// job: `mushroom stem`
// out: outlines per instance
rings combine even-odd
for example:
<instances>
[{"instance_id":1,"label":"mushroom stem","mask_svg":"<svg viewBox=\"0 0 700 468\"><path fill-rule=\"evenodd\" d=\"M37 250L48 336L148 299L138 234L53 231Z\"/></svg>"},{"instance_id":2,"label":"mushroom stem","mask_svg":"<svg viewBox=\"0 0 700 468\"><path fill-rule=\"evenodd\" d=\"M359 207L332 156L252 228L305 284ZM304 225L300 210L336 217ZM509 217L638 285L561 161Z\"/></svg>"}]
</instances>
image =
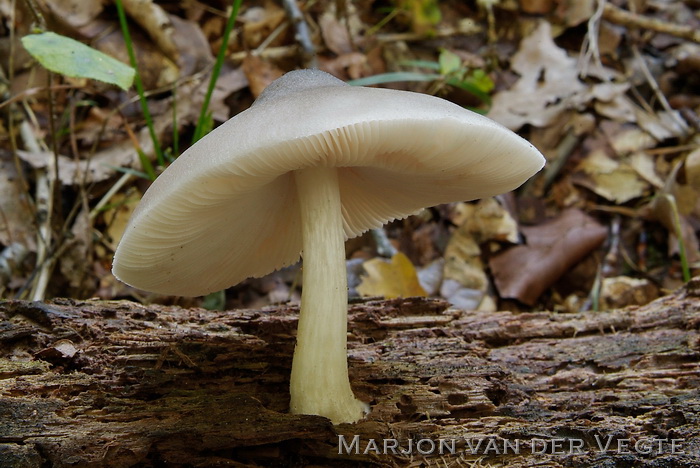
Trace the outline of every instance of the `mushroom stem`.
<instances>
[{"instance_id":1,"label":"mushroom stem","mask_svg":"<svg viewBox=\"0 0 700 468\"><path fill-rule=\"evenodd\" d=\"M368 406L355 398L349 383L347 360L347 287L343 223L337 169L330 167L312 167L294 172L300 204L303 241L303 286L296 346L293 359L290 386L291 399L290 411L297 414L314 414L328 417L334 423L355 422L364 415Z\"/></svg>"}]
</instances>

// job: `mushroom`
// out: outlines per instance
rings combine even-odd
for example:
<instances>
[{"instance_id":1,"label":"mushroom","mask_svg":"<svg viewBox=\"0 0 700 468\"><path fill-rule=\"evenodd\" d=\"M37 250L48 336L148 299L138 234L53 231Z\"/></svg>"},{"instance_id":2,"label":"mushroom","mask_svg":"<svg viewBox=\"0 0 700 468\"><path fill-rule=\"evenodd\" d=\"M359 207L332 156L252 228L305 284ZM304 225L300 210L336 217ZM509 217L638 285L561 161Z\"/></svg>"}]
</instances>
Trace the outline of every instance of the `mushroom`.
<instances>
[{"instance_id":1,"label":"mushroom","mask_svg":"<svg viewBox=\"0 0 700 468\"><path fill-rule=\"evenodd\" d=\"M445 100L423 94L387 89L353 87L320 70L301 70L288 73L268 86L250 108L227 121L188 149L155 180L132 215L114 256L113 274L133 287L169 295L196 296L224 289L250 277L258 277L303 259L303 283L299 322L290 381L291 413L324 415L334 423L355 422L368 411L368 405L356 399L349 383L347 364L347 291L344 241L392 220L403 218L427 207L449 202L487 197L513 190L543 167L544 158L530 143L495 122Z\"/></svg>"}]
</instances>

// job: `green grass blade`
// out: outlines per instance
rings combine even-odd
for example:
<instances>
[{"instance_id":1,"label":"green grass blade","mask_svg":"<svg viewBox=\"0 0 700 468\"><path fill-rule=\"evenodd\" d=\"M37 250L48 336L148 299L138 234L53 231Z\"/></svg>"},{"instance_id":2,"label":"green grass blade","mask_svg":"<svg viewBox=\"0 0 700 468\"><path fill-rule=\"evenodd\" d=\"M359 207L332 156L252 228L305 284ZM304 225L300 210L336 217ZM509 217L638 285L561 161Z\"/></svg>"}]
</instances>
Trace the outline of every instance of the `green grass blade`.
<instances>
[{"instance_id":1,"label":"green grass blade","mask_svg":"<svg viewBox=\"0 0 700 468\"><path fill-rule=\"evenodd\" d=\"M208 108L215 86L217 80L224 62L229 40L230 34L235 23L242 0L233 0L232 10L227 22L222 40L212 72L209 84L194 133L192 143L194 143L207 133L206 128L212 126L206 124L212 120Z\"/></svg>"},{"instance_id":2,"label":"green grass blade","mask_svg":"<svg viewBox=\"0 0 700 468\"><path fill-rule=\"evenodd\" d=\"M468 81L463 80L456 78L451 78L446 81L449 85L457 87L469 92L481 100L481 101L490 106L492 101L490 95L482 91L479 87Z\"/></svg>"},{"instance_id":3,"label":"green grass blade","mask_svg":"<svg viewBox=\"0 0 700 468\"><path fill-rule=\"evenodd\" d=\"M119 21L124 38L131 65L136 70L135 77L135 83L139 98L140 103L153 145L157 160L159 166L164 166L165 162L162 150L154 128L153 122L146 99L143 84L138 69L132 41L130 36L126 17L121 0L116 0L116 4L118 13Z\"/></svg>"},{"instance_id":4,"label":"green grass blade","mask_svg":"<svg viewBox=\"0 0 700 468\"><path fill-rule=\"evenodd\" d=\"M390 72L348 81L347 83L354 86L364 86L396 82L424 82L433 81L441 78L441 75L416 72Z\"/></svg>"},{"instance_id":5,"label":"green grass blade","mask_svg":"<svg viewBox=\"0 0 700 468\"><path fill-rule=\"evenodd\" d=\"M407 60L399 62L400 65L405 66L410 66L414 67L427 68L436 71L440 71L440 65L438 62L423 60Z\"/></svg>"},{"instance_id":6,"label":"green grass blade","mask_svg":"<svg viewBox=\"0 0 700 468\"><path fill-rule=\"evenodd\" d=\"M688 260L680 217L675 197L669 193L662 196L664 196L670 205L671 209L674 230L677 238L678 246L683 278L684 283L690 282L691 276L690 268Z\"/></svg>"},{"instance_id":7,"label":"green grass blade","mask_svg":"<svg viewBox=\"0 0 700 468\"><path fill-rule=\"evenodd\" d=\"M115 166L111 165L106 165L116 171L121 173L130 174L143 179L154 180L145 172L136 170L132 168Z\"/></svg>"}]
</instances>

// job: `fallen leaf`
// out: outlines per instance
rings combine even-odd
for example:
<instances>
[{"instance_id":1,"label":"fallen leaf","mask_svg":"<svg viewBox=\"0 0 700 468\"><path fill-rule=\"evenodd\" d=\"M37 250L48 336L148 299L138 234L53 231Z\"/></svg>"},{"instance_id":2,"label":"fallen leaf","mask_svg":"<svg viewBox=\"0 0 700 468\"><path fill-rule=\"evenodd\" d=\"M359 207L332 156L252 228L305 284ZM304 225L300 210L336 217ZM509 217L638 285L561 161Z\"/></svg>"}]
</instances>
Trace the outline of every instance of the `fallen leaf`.
<instances>
[{"instance_id":1,"label":"fallen leaf","mask_svg":"<svg viewBox=\"0 0 700 468\"><path fill-rule=\"evenodd\" d=\"M629 164L617 162L605 154L604 150L594 150L578 166L572 178L575 183L589 189L608 200L618 203L624 203L630 200L644 195L649 185L639 177L634 169Z\"/></svg>"},{"instance_id":2,"label":"fallen leaf","mask_svg":"<svg viewBox=\"0 0 700 468\"><path fill-rule=\"evenodd\" d=\"M420 285L415 268L408 258L403 253L399 252L393 256L390 262L380 258L375 258L367 261L362 265L367 273L356 290L363 296L382 296L388 299L400 297L425 296L428 295Z\"/></svg>"},{"instance_id":3,"label":"fallen leaf","mask_svg":"<svg viewBox=\"0 0 700 468\"><path fill-rule=\"evenodd\" d=\"M107 241L110 247L115 250L125 230L131 216L141 198L141 194L135 190L127 195L121 193L114 195L110 201L110 208L103 213L103 218L107 227L104 231L106 235Z\"/></svg>"},{"instance_id":4,"label":"fallen leaf","mask_svg":"<svg viewBox=\"0 0 700 468\"><path fill-rule=\"evenodd\" d=\"M49 70L67 76L93 79L118 86L124 90L128 90L131 86L135 75L135 70L131 67L107 54L68 37L49 32L38 34L30 34L22 38L22 44L29 53L43 66Z\"/></svg>"},{"instance_id":5,"label":"fallen leaf","mask_svg":"<svg viewBox=\"0 0 700 468\"><path fill-rule=\"evenodd\" d=\"M204 69L213 62L214 58L207 40L203 32L198 24L192 21L184 20L176 16L171 15L170 18L174 31L172 39L178 52L178 59L177 63L179 67L181 76L189 76Z\"/></svg>"},{"instance_id":6,"label":"fallen leaf","mask_svg":"<svg viewBox=\"0 0 700 468\"><path fill-rule=\"evenodd\" d=\"M444 259L442 258L437 258L424 267L418 269L417 275L420 284L428 296L431 296L437 294L443 279Z\"/></svg>"},{"instance_id":7,"label":"fallen leaf","mask_svg":"<svg viewBox=\"0 0 700 468\"><path fill-rule=\"evenodd\" d=\"M630 155L629 162L632 168L645 180L657 188L662 188L664 184L663 180L658 175L656 171L654 157L647 153L641 151Z\"/></svg>"},{"instance_id":8,"label":"fallen leaf","mask_svg":"<svg viewBox=\"0 0 700 468\"><path fill-rule=\"evenodd\" d=\"M174 31L174 27L169 16L162 7L151 0L122 0L124 8L131 18L142 27L160 49L167 56L173 61L178 63L179 57L178 49L173 39Z\"/></svg>"},{"instance_id":9,"label":"fallen leaf","mask_svg":"<svg viewBox=\"0 0 700 468\"><path fill-rule=\"evenodd\" d=\"M611 138L611 145L617 155L626 155L635 152L655 147L657 142L654 138L640 128L635 127L623 130Z\"/></svg>"},{"instance_id":10,"label":"fallen leaf","mask_svg":"<svg viewBox=\"0 0 700 468\"><path fill-rule=\"evenodd\" d=\"M11 155L0 150L0 244L6 247L16 243L24 246L26 250L34 251L36 247L36 224L30 199L26 190L22 185Z\"/></svg>"},{"instance_id":11,"label":"fallen leaf","mask_svg":"<svg viewBox=\"0 0 700 468\"><path fill-rule=\"evenodd\" d=\"M285 74L282 70L273 64L249 53L243 60L242 67L249 84L251 92L256 99L270 83Z\"/></svg>"},{"instance_id":12,"label":"fallen leaf","mask_svg":"<svg viewBox=\"0 0 700 468\"><path fill-rule=\"evenodd\" d=\"M685 175L689 185L693 186L696 190L700 191L700 148L697 148L689 154L686 158L684 166L685 168Z\"/></svg>"},{"instance_id":13,"label":"fallen leaf","mask_svg":"<svg viewBox=\"0 0 700 468\"><path fill-rule=\"evenodd\" d=\"M655 113L650 113L641 109L637 109L637 123L642 128L657 141L661 141L673 138L682 138L686 136L688 132L688 127L683 118L680 112L675 110L671 112L662 111Z\"/></svg>"},{"instance_id":14,"label":"fallen leaf","mask_svg":"<svg viewBox=\"0 0 700 468\"><path fill-rule=\"evenodd\" d=\"M648 303L657 298L659 294L658 288L647 279L637 279L624 276L603 278L600 293L600 304L602 308L606 310L625 307L632 305L643 305Z\"/></svg>"},{"instance_id":15,"label":"fallen leaf","mask_svg":"<svg viewBox=\"0 0 700 468\"><path fill-rule=\"evenodd\" d=\"M458 281L451 279L445 279L442 284L440 290L440 296L449 301L454 307L465 310L481 310L481 305L487 297L483 291L462 286Z\"/></svg>"},{"instance_id":16,"label":"fallen leaf","mask_svg":"<svg viewBox=\"0 0 700 468\"><path fill-rule=\"evenodd\" d=\"M571 27L576 26L588 20L594 14L596 4L595 0L567 0L556 2L560 12L567 27ZM548 11L544 11L540 13L545 13ZM543 0L539 0L541 3Z\"/></svg>"},{"instance_id":17,"label":"fallen leaf","mask_svg":"<svg viewBox=\"0 0 700 468\"><path fill-rule=\"evenodd\" d=\"M489 263L497 287L501 297L516 299L530 306L534 305L541 294L562 276L567 271L592 251L600 246L607 236L607 229L582 211L575 209L567 209L556 218L537 226L525 227L521 229L528 243L510 248L492 257Z\"/></svg>"},{"instance_id":18,"label":"fallen leaf","mask_svg":"<svg viewBox=\"0 0 700 468\"><path fill-rule=\"evenodd\" d=\"M243 29L243 37L246 50L257 49L286 19L286 14L284 10L278 6L272 3L268 3L268 8L256 7L255 6L248 8L240 18L244 22ZM267 47L281 46L286 39L285 34L279 34Z\"/></svg>"},{"instance_id":19,"label":"fallen leaf","mask_svg":"<svg viewBox=\"0 0 700 468\"><path fill-rule=\"evenodd\" d=\"M454 234L450 240L445 251L445 255L444 278L454 280L463 286L472 289L480 291L483 293L487 290L489 283L488 278L484 270L484 266L481 260L481 250L473 237L464 229L458 229Z\"/></svg>"},{"instance_id":20,"label":"fallen leaf","mask_svg":"<svg viewBox=\"0 0 700 468\"><path fill-rule=\"evenodd\" d=\"M94 20L104 9L104 0L52 0L50 1L42 2L42 6L47 7L55 18L65 24L70 26L75 29L79 29Z\"/></svg>"},{"instance_id":21,"label":"fallen leaf","mask_svg":"<svg viewBox=\"0 0 700 468\"><path fill-rule=\"evenodd\" d=\"M475 203L458 203L455 207L455 215L452 221L459 226L464 226L465 229L473 235L478 244L491 240L498 241L506 241L512 243L518 243L518 225L509 212L493 197L480 200Z\"/></svg>"},{"instance_id":22,"label":"fallen leaf","mask_svg":"<svg viewBox=\"0 0 700 468\"><path fill-rule=\"evenodd\" d=\"M337 16L328 10L319 17L319 24L324 41L329 50L333 52L337 55L341 55L353 52L353 50L348 29L335 17Z\"/></svg>"},{"instance_id":23,"label":"fallen leaf","mask_svg":"<svg viewBox=\"0 0 700 468\"><path fill-rule=\"evenodd\" d=\"M537 126L548 126L573 104L572 97L586 89L583 83L579 80L576 59L568 56L565 50L556 45L551 36L551 26L544 20L533 33L521 41L520 48L511 61L511 68L520 75L520 79L509 90L501 91L494 96L493 104L488 116L512 130L516 130L528 123Z\"/></svg>"}]
</instances>

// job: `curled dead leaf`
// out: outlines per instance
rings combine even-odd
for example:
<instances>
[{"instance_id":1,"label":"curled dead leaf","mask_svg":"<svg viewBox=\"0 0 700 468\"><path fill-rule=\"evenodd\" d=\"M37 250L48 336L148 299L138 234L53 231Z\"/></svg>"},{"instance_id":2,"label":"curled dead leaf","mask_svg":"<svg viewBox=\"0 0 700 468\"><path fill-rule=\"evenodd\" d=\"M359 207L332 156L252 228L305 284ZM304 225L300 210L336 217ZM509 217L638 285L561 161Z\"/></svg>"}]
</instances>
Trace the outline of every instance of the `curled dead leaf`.
<instances>
[{"instance_id":1,"label":"curled dead leaf","mask_svg":"<svg viewBox=\"0 0 700 468\"><path fill-rule=\"evenodd\" d=\"M556 218L537 226L523 227L522 231L527 240L526 244L513 247L491 258L489 264L500 295L505 298L513 298L531 306L535 304L540 295L574 265L603 243L607 234L607 229L585 213L577 209L567 209Z\"/></svg>"},{"instance_id":2,"label":"curled dead leaf","mask_svg":"<svg viewBox=\"0 0 700 468\"><path fill-rule=\"evenodd\" d=\"M604 150L599 149L592 152L582 161L573 177L574 182L589 189L608 200L618 203L624 203L630 200L644 195L649 187L648 183L640 178L632 166L624 162L619 162L606 155Z\"/></svg>"}]
</instances>

